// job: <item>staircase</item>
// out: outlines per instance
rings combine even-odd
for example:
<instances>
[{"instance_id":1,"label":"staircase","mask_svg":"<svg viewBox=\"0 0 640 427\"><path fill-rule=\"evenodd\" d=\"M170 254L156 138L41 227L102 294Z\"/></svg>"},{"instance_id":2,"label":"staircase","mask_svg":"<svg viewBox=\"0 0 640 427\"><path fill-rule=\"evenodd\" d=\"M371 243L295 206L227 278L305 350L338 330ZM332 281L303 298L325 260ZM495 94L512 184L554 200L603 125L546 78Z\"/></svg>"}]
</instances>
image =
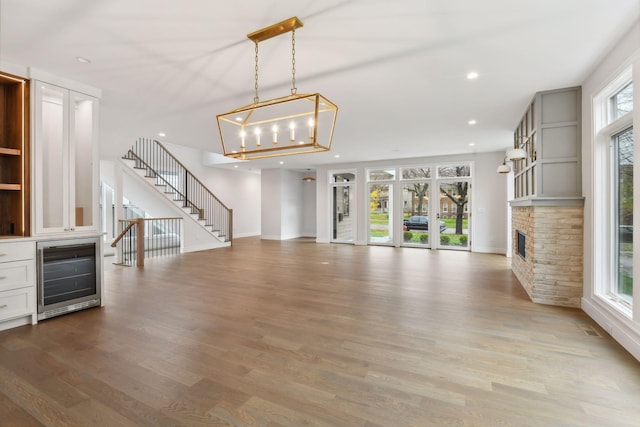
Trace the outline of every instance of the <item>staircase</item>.
<instances>
[{"instance_id":1,"label":"staircase","mask_svg":"<svg viewBox=\"0 0 640 427\"><path fill-rule=\"evenodd\" d=\"M179 161L159 142L155 140L142 138L137 140L133 146L122 158L125 163L154 187L188 216L219 241L229 246L232 241L232 210L226 206Z\"/></svg>"}]
</instances>

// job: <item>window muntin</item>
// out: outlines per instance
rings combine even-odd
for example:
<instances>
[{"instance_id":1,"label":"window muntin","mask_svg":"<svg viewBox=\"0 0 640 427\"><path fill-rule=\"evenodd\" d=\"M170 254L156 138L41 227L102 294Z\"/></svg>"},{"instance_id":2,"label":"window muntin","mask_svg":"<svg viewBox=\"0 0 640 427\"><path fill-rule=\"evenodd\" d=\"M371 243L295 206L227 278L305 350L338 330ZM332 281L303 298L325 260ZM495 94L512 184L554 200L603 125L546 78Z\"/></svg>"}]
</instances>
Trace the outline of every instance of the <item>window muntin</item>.
<instances>
[{"instance_id":1,"label":"window muntin","mask_svg":"<svg viewBox=\"0 0 640 427\"><path fill-rule=\"evenodd\" d=\"M612 234L615 238L614 248L614 278L611 290L614 298L631 305L633 293L633 204L634 194L633 177L634 157L633 128L630 127L612 137L613 154L612 159L613 163L612 167L615 190L613 197L614 221L614 230Z\"/></svg>"},{"instance_id":2,"label":"window muntin","mask_svg":"<svg viewBox=\"0 0 640 427\"><path fill-rule=\"evenodd\" d=\"M403 180L418 179L427 179L431 178L431 167L416 168L412 167L413 168L401 168L401 176Z\"/></svg>"},{"instance_id":3,"label":"window muntin","mask_svg":"<svg viewBox=\"0 0 640 427\"><path fill-rule=\"evenodd\" d=\"M340 173L333 173L331 176L331 182L334 183L343 183L354 182L355 180L355 174L353 173L346 172L342 172Z\"/></svg>"},{"instance_id":4,"label":"window muntin","mask_svg":"<svg viewBox=\"0 0 640 427\"><path fill-rule=\"evenodd\" d=\"M633 111L633 82L630 82L610 98L610 123L618 119L629 112Z\"/></svg>"},{"instance_id":5,"label":"window muntin","mask_svg":"<svg viewBox=\"0 0 640 427\"><path fill-rule=\"evenodd\" d=\"M467 178L471 176L471 169L469 164L461 164L457 165L437 166L437 174L438 178L458 178L463 177Z\"/></svg>"},{"instance_id":6,"label":"window muntin","mask_svg":"<svg viewBox=\"0 0 640 427\"><path fill-rule=\"evenodd\" d=\"M372 169L367 171L368 181L394 180L396 175L396 169Z\"/></svg>"}]
</instances>

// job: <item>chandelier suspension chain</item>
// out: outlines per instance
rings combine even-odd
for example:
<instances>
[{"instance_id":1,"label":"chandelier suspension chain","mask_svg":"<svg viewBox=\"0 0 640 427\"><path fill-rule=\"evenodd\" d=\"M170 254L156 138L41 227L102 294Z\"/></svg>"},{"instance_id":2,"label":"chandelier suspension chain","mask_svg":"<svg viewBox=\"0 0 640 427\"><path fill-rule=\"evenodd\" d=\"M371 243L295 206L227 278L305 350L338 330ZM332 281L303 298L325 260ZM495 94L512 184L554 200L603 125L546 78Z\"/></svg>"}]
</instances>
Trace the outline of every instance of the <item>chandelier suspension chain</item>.
<instances>
[{"instance_id":1,"label":"chandelier suspension chain","mask_svg":"<svg viewBox=\"0 0 640 427\"><path fill-rule=\"evenodd\" d=\"M296 80L295 73L296 75L295 60L295 28L291 30L292 34L292 83L291 94L294 95L297 93Z\"/></svg>"},{"instance_id":2,"label":"chandelier suspension chain","mask_svg":"<svg viewBox=\"0 0 640 427\"><path fill-rule=\"evenodd\" d=\"M258 90L259 87L258 82L258 73L259 69L258 62L258 41L256 41L255 44L255 91L254 102L256 105L259 101L259 97Z\"/></svg>"}]
</instances>

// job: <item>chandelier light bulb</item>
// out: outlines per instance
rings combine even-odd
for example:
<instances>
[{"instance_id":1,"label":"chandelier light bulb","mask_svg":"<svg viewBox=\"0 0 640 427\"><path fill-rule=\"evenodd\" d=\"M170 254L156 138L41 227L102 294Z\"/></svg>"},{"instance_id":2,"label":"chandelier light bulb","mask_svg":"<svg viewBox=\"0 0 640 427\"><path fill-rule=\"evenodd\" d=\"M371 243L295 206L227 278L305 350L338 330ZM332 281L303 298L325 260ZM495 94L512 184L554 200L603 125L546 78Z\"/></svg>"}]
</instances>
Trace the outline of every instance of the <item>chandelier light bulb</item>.
<instances>
[{"instance_id":1,"label":"chandelier light bulb","mask_svg":"<svg viewBox=\"0 0 640 427\"><path fill-rule=\"evenodd\" d=\"M277 144L278 134L278 126L274 124L272 127L272 140L273 144Z\"/></svg>"},{"instance_id":2,"label":"chandelier light bulb","mask_svg":"<svg viewBox=\"0 0 640 427\"><path fill-rule=\"evenodd\" d=\"M261 139L260 141L261 136L261 132L260 128L255 128L254 132L256 137L256 146L261 146Z\"/></svg>"},{"instance_id":3,"label":"chandelier light bulb","mask_svg":"<svg viewBox=\"0 0 640 427\"><path fill-rule=\"evenodd\" d=\"M243 128L240 133L241 141L241 148L245 148L245 142L246 132Z\"/></svg>"},{"instance_id":4,"label":"chandelier light bulb","mask_svg":"<svg viewBox=\"0 0 640 427\"><path fill-rule=\"evenodd\" d=\"M290 142L294 142L295 140L295 122L291 122L289 126L290 130Z\"/></svg>"},{"instance_id":5,"label":"chandelier light bulb","mask_svg":"<svg viewBox=\"0 0 640 427\"><path fill-rule=\"evenodd\" d=\"M309 130L309 139L312 140L314 135L314 119L312 118L310 118L308 122Z\"/></svg>"}]
</instances>

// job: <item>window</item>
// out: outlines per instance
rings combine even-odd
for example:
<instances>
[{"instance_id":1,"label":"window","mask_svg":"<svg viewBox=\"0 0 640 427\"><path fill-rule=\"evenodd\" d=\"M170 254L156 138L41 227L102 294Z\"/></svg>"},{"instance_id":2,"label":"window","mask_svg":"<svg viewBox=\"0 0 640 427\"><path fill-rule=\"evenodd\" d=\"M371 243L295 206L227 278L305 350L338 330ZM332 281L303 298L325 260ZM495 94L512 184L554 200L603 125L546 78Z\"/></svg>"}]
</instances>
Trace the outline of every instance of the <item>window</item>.
<instances>
[{"instance_id":1,"label":"window","mask_svg":"<svg viewBox=\"0 0 640 427\"><path fill-rule=\"evenodd\" d=\"M633 305L634 285L640 281L634 279L634 274L639 272L640 268L634 268L634 256L633 237L635 188L633 183L634 171L634 134L633 130L634 118L634 87L632 79L632 69L629 67L600 92L593 100L593 117L596 134L594 142L594 216L593 223L595 264L593 264L594 280L593 292L614 310L629 317L633 317Z\"/></svg>"},{"instance_id":2,"label":"window","mask_svg":"<svg viewBox=\"0 0 640 427\"><path fill-rule=\"evenodd\" d=\"M402 168L401 174L403 180L416 179L422 179L431 178L431 168L427 167L422 168Z\"/></svg>"},{"instance_id":3,"label":"window","mask_svg":"<svg viewBox=\"0 0 640 427\"><path fill-rule=\"evenodd\" d=\"M335 173L331 175L331 182L334 183L343 183L354 182L355 180L355 174L351 173Z\"/></svg>"},{"instance_id":4,"label":"window","mask_svg":"<svg viewBox=\"0 0 640 427\"><path fill-rule=\"evenodd\" d=\"M459 164L461 165L438 166L437 170L438 178L448 178L467 177L471 177L471 169L469 164Z\"/></svg>"},{"instance_id":5,"label":"window","mask_svg":"<svg viewBox=\"0 0 640 427\"><path fill-rule=\"evenodd\" d=\"M446 213L448 212L448 204L444 203L446 204L443 204L443 212Z\"/></svg>"},{"instance_id":6,"label":"window","mask_svg":"<svg viewBox=\"0 0 640 427\"><path fill-rule=\"evenodd\" d=\"M633 128L628 128L612 137L612 161L613 179L615 191L613 197L613 206L615 214L614 229L612 236L614 236L614 265L616 272L611 291L614 298L622 302L630 305L633 292L633 201L634 197L633 174L634 159L633 146Z\"/></svg>"},{"instance_id":7,"label":"window","mask_svg":"<svg viewBox=\"0 0 640 427\"><path fill-rule=\"evenodd\" d=\"M633 83L629 83L622 89L610 98L610 122L614 121L633 110Z\"/></svg>"},{"instance_id":8,"label":"window","mask_svg":"<svg viewBox=\"0 0 640 427\"><path fill-rule=\"evenodd\" d=\"M373 169L368 171L368 181L391 180L395 180L396 170L394 169L387 169L383 170L379 169Z\"/></svg>"}]
</instances>

